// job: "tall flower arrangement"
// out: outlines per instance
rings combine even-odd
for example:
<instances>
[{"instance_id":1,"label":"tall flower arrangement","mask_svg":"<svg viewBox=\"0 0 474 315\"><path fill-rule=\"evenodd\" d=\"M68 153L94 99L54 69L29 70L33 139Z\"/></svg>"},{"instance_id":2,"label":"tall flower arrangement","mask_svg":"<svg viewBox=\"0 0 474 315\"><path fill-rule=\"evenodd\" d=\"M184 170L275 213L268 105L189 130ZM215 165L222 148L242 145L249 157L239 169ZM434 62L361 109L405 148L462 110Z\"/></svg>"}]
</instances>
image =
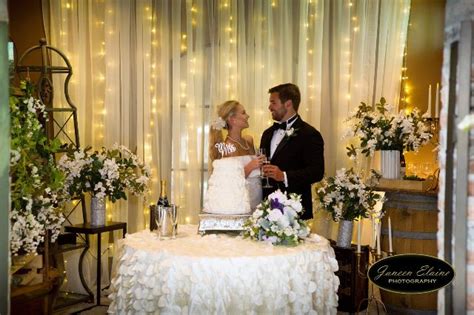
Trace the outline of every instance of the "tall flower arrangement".
<instances>
[{"instance_id":1,"label":"tall flower arrangement","mask_svg":"<svg viewBox=\"0 0 474 315\"><path fill-rule=\"evenodd\" d=\"M99 198L109 197L112 203L119 199L127 199L126 194L126 190L136 195L143 193L147 190L150 173L147 167L139 161L138 157L127 148L120 145L114 145L112 149L101 148L101 150L92 152L90 148L71 151L61 157L58 163L60 169L66 173L65 186L68 192L72 195L79 195L83 193L89 193L93 196Z\"/></svg>"},{"instance_id":2,"label":"tall flower arrangement","mask_svg":"<svg viewBox=\"0 0 474 315\"><path fill-rule=\"evenodd\" d=\"M47 230L51 231L51 241L54 242L59 234L61 225L64 220L62 212L62 205L68 198L63 186L64 182L64 174L56 166L53 155L59 148L59 142L47 139L43 126L40 121L47 121L47 115L44 104L32 96L32 87L29 83L24 81L20 86L22 96L11 96L9 101L11 130L10 159L10 179L11 205L10 220L11 224L10 237L10 250L13 255L36 252L39 245L44 239Z\"/></svg>"},{"instance_id":3,"label":"tall flower arrangement","mask_svg":"<svg viewBox=\"0 0 474 315\"><path fill-rule=\"evenodd\" d=\"M351 169L342 168L336 171L336 176L325 178L321 184L321 188L318 189L317 194L322 207L331 214L334 221L346 220L351 221L361 216L367 218L371 213L377 201L381 197L373 191L381 175L372 170L371 176L365 181Z\"/></svg>"},{"instance_id":4,"label":"tall flower arrangement","mask_svg":"<svg viewBox=\"0 0 474 315\"><path fill-rule=\"evenodd\" d=\"M349 157L354 158L360 153L366 156L372 156L376 150L380 150L417 151L420 147L428 142L432 137L426 115L421 115L417 108L408 114L401 110L398 114L392 114L393 107L387 104L385 99L382 97L379 102L373 107L361 102L355 114L348 119L350 127L347 131L347 136L357 137L360 141L358 146L351 145L347 148Z\"/></svg>"}]
</instances>

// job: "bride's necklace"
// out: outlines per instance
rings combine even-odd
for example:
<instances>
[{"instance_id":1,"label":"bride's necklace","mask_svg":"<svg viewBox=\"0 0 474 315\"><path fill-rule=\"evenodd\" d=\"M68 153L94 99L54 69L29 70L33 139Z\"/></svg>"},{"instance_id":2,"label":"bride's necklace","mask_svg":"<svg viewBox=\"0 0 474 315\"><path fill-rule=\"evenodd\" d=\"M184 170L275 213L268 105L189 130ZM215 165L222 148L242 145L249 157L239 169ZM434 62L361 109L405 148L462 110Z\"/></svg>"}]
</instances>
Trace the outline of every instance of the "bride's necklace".
<instances>
[{"instance_id":1,"label":"bride's necklace","mask_svg":"<svg viewBox=\"0 0 474 315\"><path fill-rule=\"evenodd\" d=\"M247 146L241 145L243 144L239 141L235 139L228 135L227 134L227 138L231 140L233 142L239 145L243 150L248 151L250 148L248 144L247 144L245 140L244 141L246 145Z\"/></svg>"}]
</instances>

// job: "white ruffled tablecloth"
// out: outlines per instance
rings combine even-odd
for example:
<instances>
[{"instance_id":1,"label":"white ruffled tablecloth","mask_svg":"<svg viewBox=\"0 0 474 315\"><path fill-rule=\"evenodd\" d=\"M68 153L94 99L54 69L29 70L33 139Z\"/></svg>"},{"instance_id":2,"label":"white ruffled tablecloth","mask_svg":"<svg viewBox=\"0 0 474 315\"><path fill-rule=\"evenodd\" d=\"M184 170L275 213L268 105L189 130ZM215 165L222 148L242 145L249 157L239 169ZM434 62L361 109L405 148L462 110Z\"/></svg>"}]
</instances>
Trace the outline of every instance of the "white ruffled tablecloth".
<instances>
[{"instance_id":1,"label":"white ruffled tablecloth","mask_svg":"<svg viewBox=\"0 0 474 315\"><path fill-rule=\"evenodd\" d=\"M304 314L336 314L339 279L334 273L339 268L333 250L326 239L313 233L304 244L294 247L274 246L264 243L223 234L201 236L197 234L197 226L179 226L179 236L173 240L158 240L156 234L146 230L130 235L120 241L116 252L108 313L121 314Z\"/></svg>"}]
</instances>

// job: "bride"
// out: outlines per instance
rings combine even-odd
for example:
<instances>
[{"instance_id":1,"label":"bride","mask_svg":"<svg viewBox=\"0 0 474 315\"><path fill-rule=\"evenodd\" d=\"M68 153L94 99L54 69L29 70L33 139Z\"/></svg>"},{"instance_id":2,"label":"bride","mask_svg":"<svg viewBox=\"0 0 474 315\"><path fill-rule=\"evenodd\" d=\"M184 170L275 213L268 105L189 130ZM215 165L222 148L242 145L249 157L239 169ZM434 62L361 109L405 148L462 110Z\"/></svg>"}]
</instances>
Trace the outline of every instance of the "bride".
<instances>
[{"instance_id":1,"label":"bride","mask_svg":"<svg viewBox=\"0 0 474 315\"><path fill-rule=\"evenodd\" d=\"M244 108L240 103L234 100L229 100L219 106L217 110L218 118L212 124L210 131L210 139L209 143L210 153L210 166L215 159L226 157L233 157L239 159L243 166L246 179L246 186L249 196L250 206L253 212L262 199L262 193L260 175L261 159L257 158L252 137L247 135L242 135L242 130L249 127L248 121L249 117ZM227 133L225 139L224 138L222 129L226 129ZM227 149L223 150L218 150L219 145ZM225 154L221 153L225 151Z\"/></svg>"}]
</instances>

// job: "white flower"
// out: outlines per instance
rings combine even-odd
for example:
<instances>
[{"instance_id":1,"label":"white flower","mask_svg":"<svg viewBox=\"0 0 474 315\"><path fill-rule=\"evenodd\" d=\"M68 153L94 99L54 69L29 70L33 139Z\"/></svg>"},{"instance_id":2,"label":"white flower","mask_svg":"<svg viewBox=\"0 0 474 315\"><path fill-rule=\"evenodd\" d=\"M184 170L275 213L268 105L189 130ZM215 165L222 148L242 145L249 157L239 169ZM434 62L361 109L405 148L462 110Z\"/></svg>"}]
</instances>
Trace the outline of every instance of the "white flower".
<instances>
[{"instance_id":1,"label":"white flower","mask_svg":"<svg viewBox=\"0 0 474 315\"><path fill-rule=\"evenodd\" d=\"M268 198L270 200L277 200L281 203L287 201L287 196L278 189L279 190L277 190L269 195Z\"/></svg>"},{"instance_id":2,"label":"white flower","mask_svg":"<svg viewBox=\"0 0 474 315\"><path fill-rule=\"evenodd\" d=\"M274 222L278 222L283 215L281 211L278 209L272 209L269 213L268 218L269 220Z\"/></svg>"},{"instance_id":3,"label":"white flower","mask_svg":"<svg viewBox=\"0 0 474 315\"><path fill-rule=\"evenodd\" d=\"M285 130L285 133L286 137L290 137L294 135L295 135L295 130L292 126L290 129Z\"/></svg>"},{"instance_id":4,"label":"white flower","mask_svg":"<svg viewBox=\"0 0 474 315\"><path fill-rule=\"evenodd\" d=\"M422 116L416 108L409 115L402 111L395 113L392 106L388 105L383 97L380 101L374 108L363 103L359 106L357 112L348 119L353 135L359 139L359 144L348 147L350 158L355 160L354 155L362 153L367 156L373 156L376 150L398 150L403 149L407 151L416 151L421 146L428 142L432 135L429 132L426 116Z\"/></svg>"},{"instance_id":5,"label":"white flower","mask_svg":"<svg viewBox=\"0 0 474 315\"><path fill-rule=\"evenodd\" d=\"M464 117L458 124L458 129L464 130L468 130L473 128L474 126L474 114L470 114L465 116Z\"/></svg>"},{"instance_id":6,"label":"white flower","mask_svg":"<svg viewBox=\"0 0 474 315\"><path fill-rule=\"evenodd\" d=\"M290 222L288 216L284 215L283 215L279 217L277 222L280 229L284 229L288 227L290 224Z\"/></svg>"},{"instance_id":7,"label":"white flower","mask_svg":"<svg viewBox=\"0 0 474 315\"><path fill-rule=\"evenodd\" d=\"M21 156L19 152L17 150L11 149L10 154L10 166L14 166L19 160Z\"/></svg>"},{"instance_id":8,"label":"white flower","mask_svg":"<svg viewBox=\"0 0 474 315\"><path fill-rule=\"evenodd\" d=\"M220 130L226 127L226 122L219 116L213 121L212 121L211 125L212 129L219 130Z\"/></svg>"},{"instance_id":9,"label":"white flower","mask_svg":"<svg viewBox=\"0 0 474 315\"><path fill-rule=\"evenodd\" d=\"M263 211L257 208L253 213L253 217L256 218L258 218L262 216L263 215Z\"/></svg>"},{"instance_id":10,"label":"white flower","mask_svg":"<svg viewBox=\"0 0 474 315\"><path fill-rule=\"evenodd\" d=\"M281 244L288 245L297 245L302 238L302 236L307 234L307 230L306 223L298 218L298 212L302 210L301 200L301 196L296 194L290 194L288 199L287 195L278 190L268 196L268 198L258 205L252 216L246 221L245 226L244 236L263 241L269 242L275 245Z\"/></svg>"}]
</instances>

